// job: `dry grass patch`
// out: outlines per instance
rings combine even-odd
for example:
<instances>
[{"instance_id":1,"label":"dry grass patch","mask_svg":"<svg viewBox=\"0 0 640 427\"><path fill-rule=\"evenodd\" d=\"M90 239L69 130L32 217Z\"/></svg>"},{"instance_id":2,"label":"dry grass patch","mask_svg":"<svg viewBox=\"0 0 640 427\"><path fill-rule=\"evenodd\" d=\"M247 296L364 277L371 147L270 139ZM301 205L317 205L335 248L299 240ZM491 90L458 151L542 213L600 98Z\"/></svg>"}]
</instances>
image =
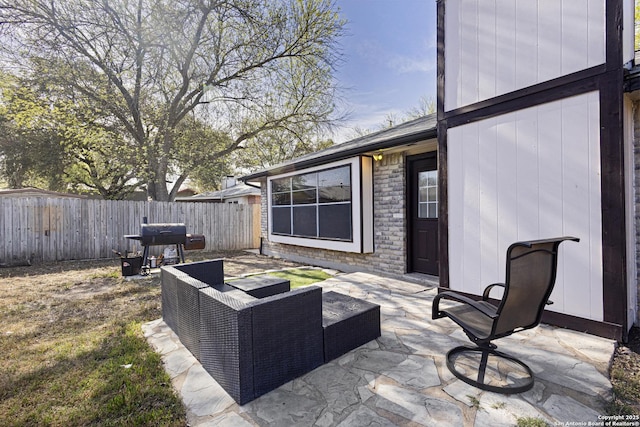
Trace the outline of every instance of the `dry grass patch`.
<instances>
[{"instance_id":1,"label":"dry grass patch","mask_svg":"<svg viewBox=\"0 0 640 427\"><path fill-rule=\"evenodd\" d=\"M630 331L627 343L618 347L615 352L612 364L610 370L610 376L613 389L614 398L608 409L608 415L640 415L640 328L634 327Z\"/></svg>"},{"instance_id":2,"label":"dry grass patch","mask_svg":"<svg viewBox=\"0 0 640 427\"><path fill-rule=\"evenodd\" d=\"M141 332L141 324L161 317L159 276L129 282L121 277L120 260L109 260L48 263L29 267L0 268L0 393L0 424L20 426L67 426L80 425L119 426L183 426L187 424L185 410L162 366L161 359L148 345ZM296 263L240 252L212 252L194 251L188 254L187 262L208 259L225 258L225 274L233 276L276 269L297 267Z\"/></svg>"},{"instance_id":3,"label":"dry grass patch","mask_svg":"<svg viewBox=\"0 0 640 427\"><path fill-rule=\"evenodd\" d=\"M93 262L66 262L29 267L0 270L0 346L3 350L0 354L0 419L11 425L185 425L185 411L162 367L161 359L148 345L141 332L140 324L161 317L159 278L131 281L121 279L119 261Z\"/></svg>"}]
</instances>

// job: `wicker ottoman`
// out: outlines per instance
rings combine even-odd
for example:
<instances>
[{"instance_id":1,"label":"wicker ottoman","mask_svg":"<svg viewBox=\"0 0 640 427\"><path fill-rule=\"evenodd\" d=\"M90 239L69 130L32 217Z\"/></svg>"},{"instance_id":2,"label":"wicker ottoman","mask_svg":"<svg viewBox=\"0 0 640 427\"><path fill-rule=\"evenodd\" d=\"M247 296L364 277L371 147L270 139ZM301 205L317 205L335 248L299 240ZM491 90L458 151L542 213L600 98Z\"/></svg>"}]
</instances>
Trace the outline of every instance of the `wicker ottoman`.
<instances>
[{"instance_id":1,"label":"wicker ottoman","mask_svg":"<svg viewBox=\"0 0 640 427\"><path fill-rule=\"evenodd\" d=\"M377 338L381 335L380 324L380 306L372 303L331 291L322 294L324 343L324 362L328 362L372 340Z\"/></svg>"},{"instance_id":2,"label":"wicker ottoman","mask_svg":"<svg viewBox=\"0 0 640 427\"><path fill-rule=\"evenodd\" d=\"M228 282L227 285L231 286L244 292L256 298L262 298L290 291L290 281L276 277L267 275L262 275L258 276L253 276Z\"/></svg>"}]
</instances>

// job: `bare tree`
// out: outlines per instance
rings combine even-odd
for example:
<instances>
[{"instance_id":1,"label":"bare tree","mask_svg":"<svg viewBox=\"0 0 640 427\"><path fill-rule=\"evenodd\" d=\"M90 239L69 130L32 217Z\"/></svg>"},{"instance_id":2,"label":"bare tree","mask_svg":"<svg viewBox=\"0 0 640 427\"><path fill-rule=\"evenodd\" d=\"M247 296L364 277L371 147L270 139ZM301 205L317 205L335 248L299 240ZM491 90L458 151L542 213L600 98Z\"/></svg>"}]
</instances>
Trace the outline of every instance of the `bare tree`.
<instances>
[{"instance_id":1,"label":"bare tree","mask_svg":"<svg viewBox=\"0 0 640 427\"><path fill-rule=\"evenodd\" d=\"M436 112L436 103L434 98L429 96L423 95L420 99L417 106L413 107L407 111L405 115L406 119L402 121L406 121L419 118Z\"/></svg>"},{"instance_id":2,"label":"bare tree","mask_svg":"<svg viewBox=\"0 0 640 427\"><path fill-rule=\"evenodd\" d=\"M386 114L381 124L372 129L370 128L366 128L356 127L352 129L352 134L353 138L357 138L365 136L369 134L390 128L412 120L420 118L436 112L436 107L435 100L431 97L424 95L420 99L417 106L415 106L406 111L403 115L399 116L394 112L390 112Z\"/></svg>"},{"instance_id":3,"label":"bare tree","mask_svg":"<svg viewBox=\"0 0 640 427\"><path fill-rule=\"evenodd\" d=\"M265 132L279 131L295 134L302 129L330 125L334 108L335 87L331 75L339 58L336 42L344 27L331 0L133 0L0 0L0 27L7 42L5 56L26 75L47 81L48 87L57 86L61 94L71 97L81 96L90 101L96 112L102 113L105 121L116 120L136 147L143 173L138 179L146 183L148 195L154 200L172 200L189 173L195 157L200 165L216 161ZM198 150L201 141L180 137L189 114L198 122L228 136L205 144L206 150ZM191 162L184 162L185 153L191 153Z\"/></svg>"}]
</instances>

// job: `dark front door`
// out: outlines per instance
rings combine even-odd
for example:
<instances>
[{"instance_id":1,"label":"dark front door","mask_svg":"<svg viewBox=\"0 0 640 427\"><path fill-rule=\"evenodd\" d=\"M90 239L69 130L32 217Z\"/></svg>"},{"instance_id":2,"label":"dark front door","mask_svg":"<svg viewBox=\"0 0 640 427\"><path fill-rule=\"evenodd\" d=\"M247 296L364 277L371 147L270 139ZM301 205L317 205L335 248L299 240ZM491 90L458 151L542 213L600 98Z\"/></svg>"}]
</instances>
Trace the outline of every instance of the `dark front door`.
<instances>
[{"instance_id":1,"label":"dark front door","mask_svg":"<svg viewBox=\"0 0 640 427\"><path fill-rule=\"evenodd\" d=\"M408 263L409 271L433 275L438 275L439 270L438 253L438 177L436 152L425 155L408 157L408 191L407 200L409 225L408 236Z\"/></svg>"}]
</instances>

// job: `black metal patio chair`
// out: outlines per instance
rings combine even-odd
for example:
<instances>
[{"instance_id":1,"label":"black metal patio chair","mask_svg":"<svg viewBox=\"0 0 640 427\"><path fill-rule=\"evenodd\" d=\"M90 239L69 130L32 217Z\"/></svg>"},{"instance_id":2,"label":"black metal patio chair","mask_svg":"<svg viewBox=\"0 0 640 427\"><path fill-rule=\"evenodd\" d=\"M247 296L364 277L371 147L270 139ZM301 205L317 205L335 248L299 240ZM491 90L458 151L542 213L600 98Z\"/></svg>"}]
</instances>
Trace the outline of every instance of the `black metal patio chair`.
<instances>
[{"instance_id":1,"label":"black metal patio chair","mask_svg":"<svg viewBox=\"0 0 640 427\"><path fill-rule=\"evenodd\" d=\"M566 240L579 241L576 237L561 237L550 239L518 242L514 243L508 248L506 256L506 276L505 283L497 283L487 286L483 293L481 301L476 301L464 295L451 291L446 291L437 295L433 302L432 319L448 317L460 326L476 347L462 346L450 350L446 355L447 367L455 376L466 383L481 389L504 394L521 393L532 388L534 381L533 372L524 362L496 350L497 346L491 342L517 332L535 327L540 323L545 305L553 303L548 300L555 284L559 244ZM502 296L497 305L488 300L491 290L497 287L503 288ZM451 300L454 304L440 307L442 300Z\"/></svg>"}]
</instances>

